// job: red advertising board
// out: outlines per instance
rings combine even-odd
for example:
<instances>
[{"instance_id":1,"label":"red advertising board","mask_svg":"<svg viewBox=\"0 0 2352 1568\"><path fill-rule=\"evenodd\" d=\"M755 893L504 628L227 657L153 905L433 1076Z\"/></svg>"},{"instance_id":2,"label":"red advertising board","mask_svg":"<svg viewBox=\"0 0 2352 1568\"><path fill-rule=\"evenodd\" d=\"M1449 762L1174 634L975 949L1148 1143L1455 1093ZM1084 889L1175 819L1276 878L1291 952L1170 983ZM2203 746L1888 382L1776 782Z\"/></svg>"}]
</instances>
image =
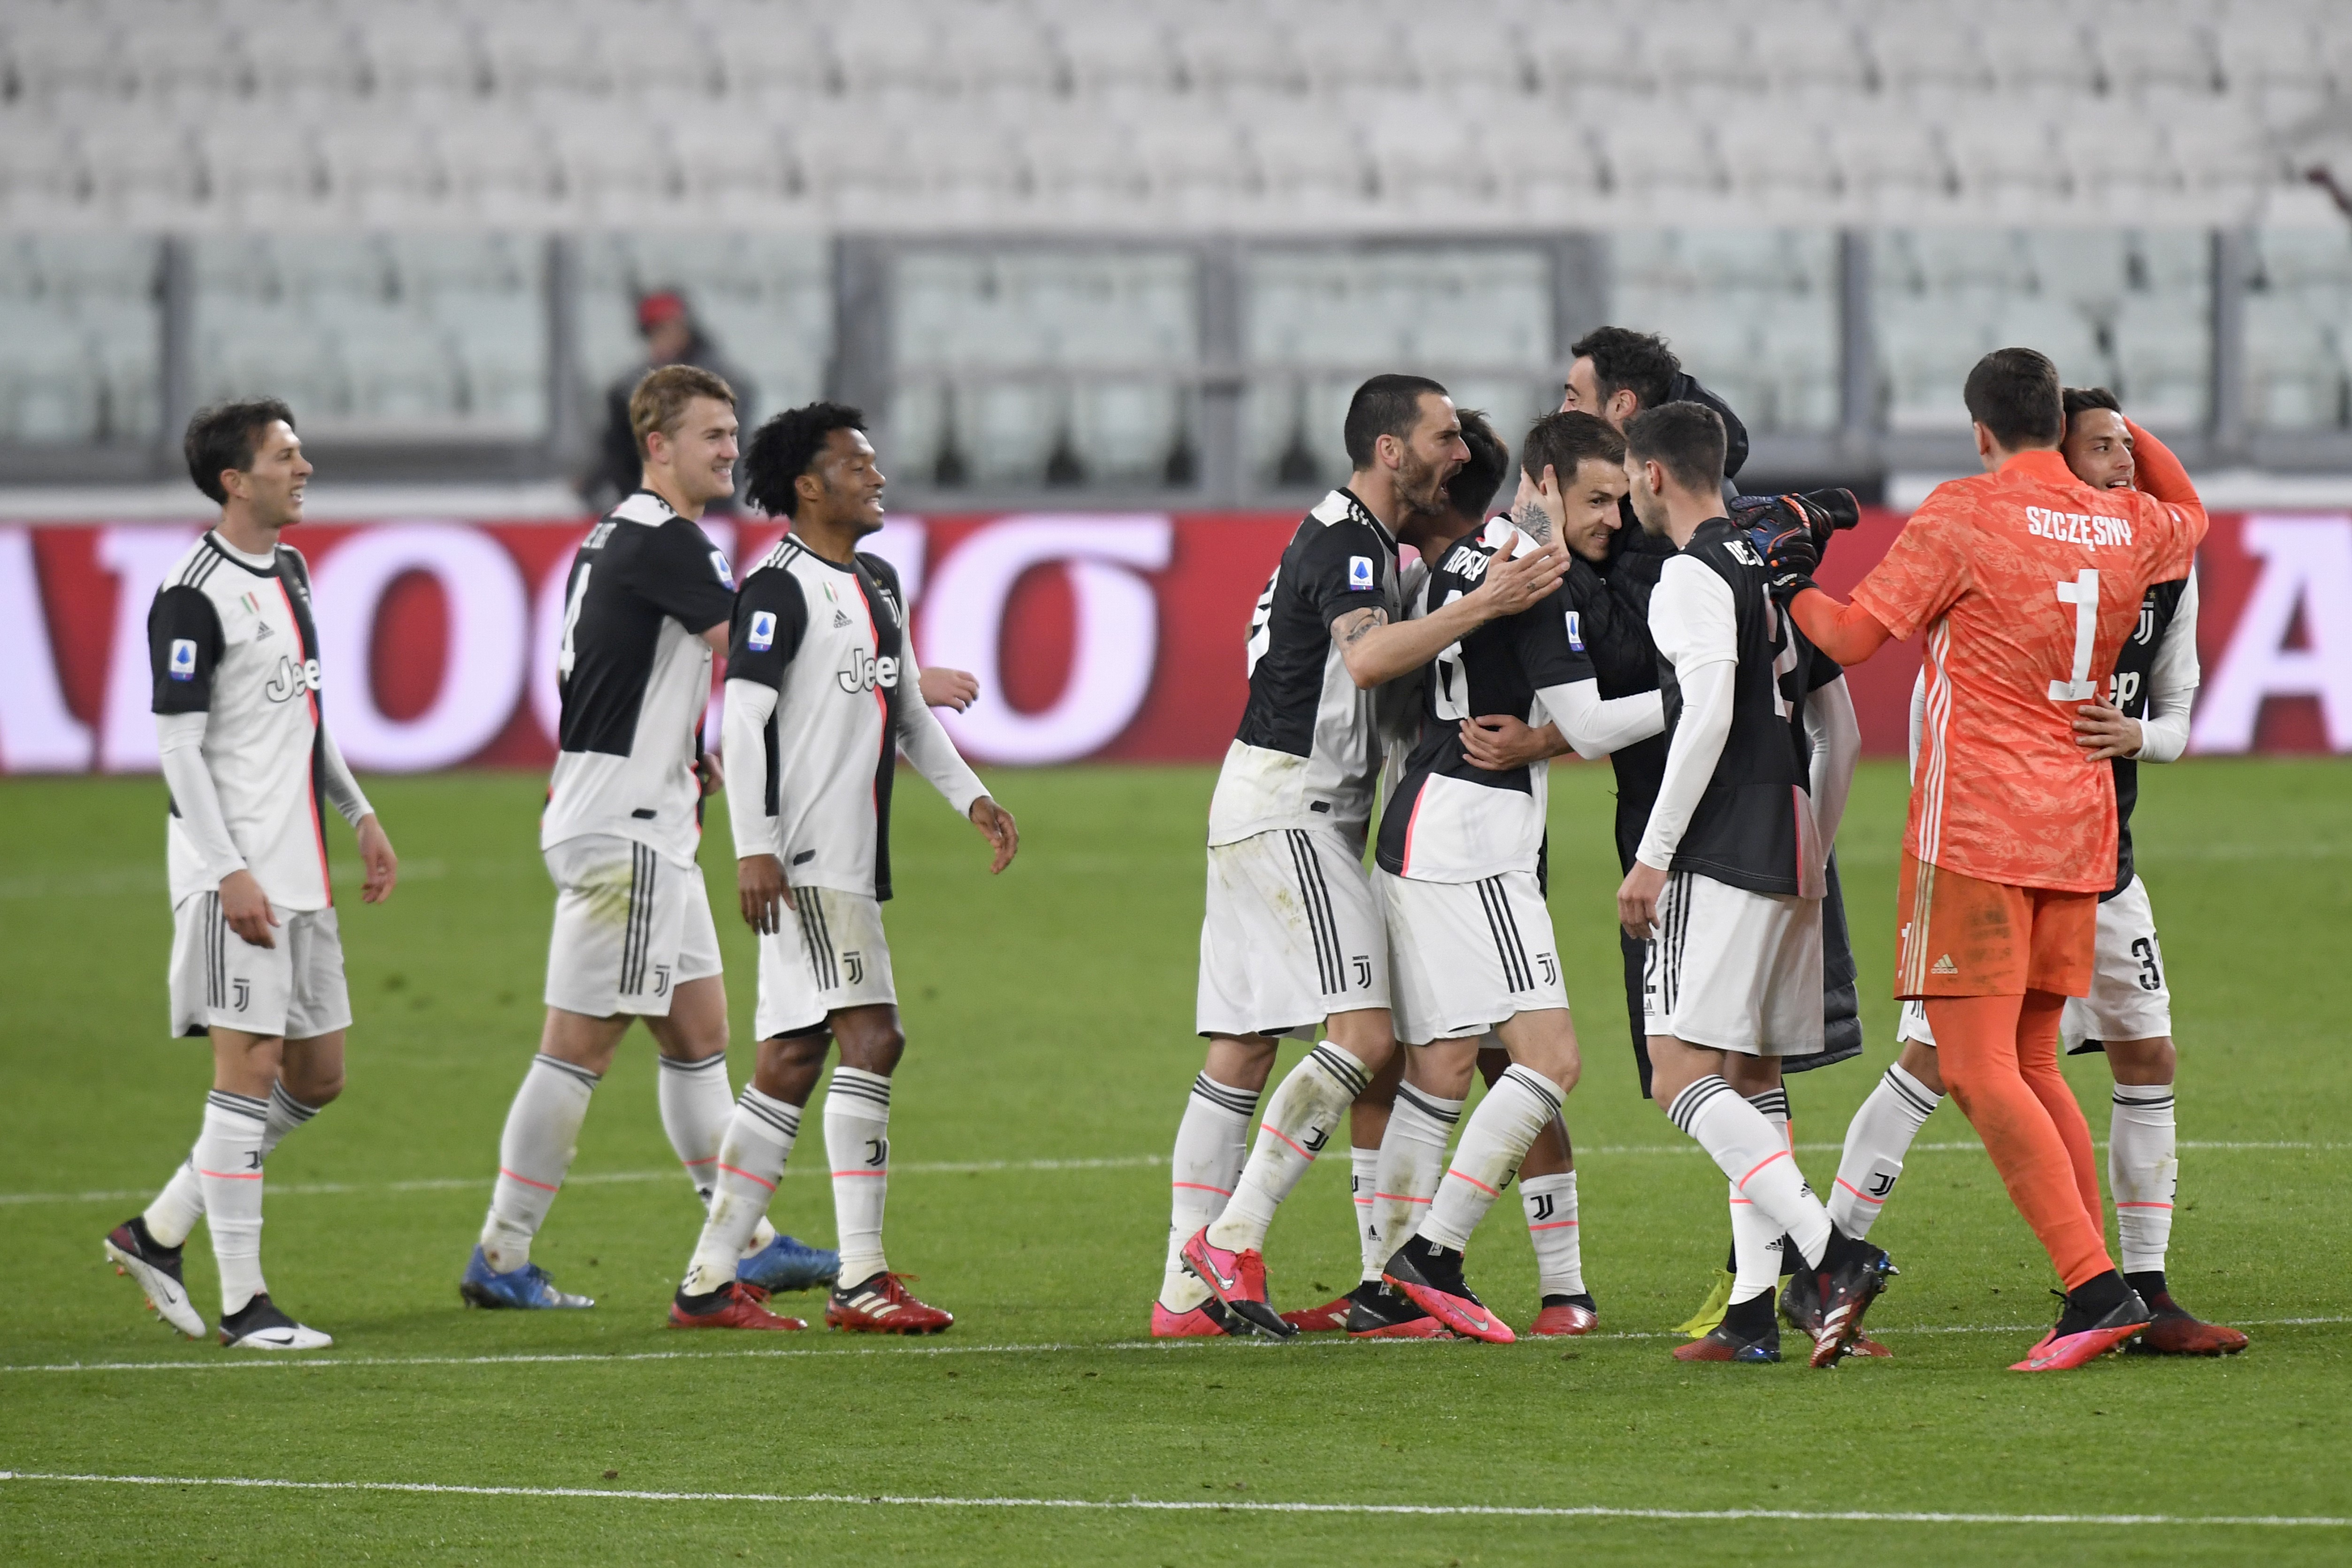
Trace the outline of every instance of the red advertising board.
<instances>
[{"instance_id":1,"label":"red advertising board","mask_svg":"<svg viewBox=\"0 0 2352 1568\"><path fill-rule=\"evenodd\" d=\"M950 726L974 760L1007 765L1087 759L1208 760L1222 755L1244 699L1244 628L1297 519L1286 514L1034 513L896 518L875 545L898 564L914 606L917 649L925 664L973 670L986 695ZM362 526L308 525L289 535L312 563L331 725L355 767L400 772L465 765L543 767L552 758L553 661L565 566L588 520L485 524L446 519L388 519ZM156 583L201 525L0 527L0 772L146 771L155 766L143 619ZM2352 515L2218 516L2200 559L2203 681L2191 746L2198 752L2352 751ZM1916 649L1889 649L1851 676L1869 750L1900 754ZM1842 592L1874 562L1902 525L1897 515L1875 511L1832 549L1821 580ZM772 523L711 524L714 540L745 569L778 537Z\"/></svg>"}]
</instances>

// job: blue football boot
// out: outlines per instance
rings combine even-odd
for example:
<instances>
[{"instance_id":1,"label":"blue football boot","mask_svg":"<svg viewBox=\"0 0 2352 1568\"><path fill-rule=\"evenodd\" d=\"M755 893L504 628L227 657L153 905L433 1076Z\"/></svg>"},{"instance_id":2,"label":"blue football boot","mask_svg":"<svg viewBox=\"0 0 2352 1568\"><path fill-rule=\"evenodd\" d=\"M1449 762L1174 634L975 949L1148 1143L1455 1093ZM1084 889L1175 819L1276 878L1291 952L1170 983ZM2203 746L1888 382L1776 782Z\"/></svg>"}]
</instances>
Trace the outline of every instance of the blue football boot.
<instances>
[{"instance_id":1,"label":"blue football boot","mask_svg":"<svg viewBox=\"0 0 2352 1568\"><path fill-rule=\"evenodd\" d=\"M833 1284L838 1278L839 1258L837 1251L807 1246L788 1235L779 1233L764 1248L738 1262L736 1280L772 1292L798 1291Z\"/></svg>"},{"instance_id":2,"label":"blue football boot","mask_svg":"<svg viewBox=\"0 0 2352 1568\"><path fill-rule=\"evenodd\" d=\"M503 1273L493 1272L479 1244L473 1250L460 1283L460 1295L468 1305L487 1309L554 1310L591 1308L594 1303L593 1298L563 1292L553 1286L546 1271L534 1263Z\"/></svg>"}]
</instances>

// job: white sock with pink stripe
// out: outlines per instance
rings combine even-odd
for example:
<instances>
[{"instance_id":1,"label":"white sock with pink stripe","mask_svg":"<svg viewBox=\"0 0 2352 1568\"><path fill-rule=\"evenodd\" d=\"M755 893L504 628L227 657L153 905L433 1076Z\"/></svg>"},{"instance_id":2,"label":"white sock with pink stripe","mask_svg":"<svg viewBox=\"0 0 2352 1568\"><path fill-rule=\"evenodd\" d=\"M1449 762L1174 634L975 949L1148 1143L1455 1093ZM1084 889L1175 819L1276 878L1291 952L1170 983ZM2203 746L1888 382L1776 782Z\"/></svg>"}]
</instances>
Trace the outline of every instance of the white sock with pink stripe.
<instances>
[{"instance_id":1,"label":"white sock with pink stripe","mask_svg":"<svg viewBox=\"0 0 2352 1568\"><path fill-rule=\"evenodd\" d=\"M657 1103L666 1133L706 1212L712 1201L719 1150L735 1110L724 1051L690 1062L659 1056ZM776 1234L763 1212L745 1241L745 1256L764 1247Z\"/></svg>"},{"instance_id":2,"label":"white sock with pink stripe","mask_svg":"<svg viewBox=\"0 0 2352 1568\"><path fill-rule=\"evenodd\" d=\"M824 1127L835 1199L840 1265L838 1285L845 1291L886 1270L881 1236L887 1196L889 1150L887 1129L891 1080L885 1075L836 1065L829 1083L824 1109Z\"/></svg>"},{"instance_id":3,"label":"white sock with pink stripe","mask_svg":"<svg viewBox=\"0 0 2352 1568\"><path fill-rule=\"evenodd\" d=\"M1434 1197L1445 1168L1445 1153L1464 1111L1465 1100L1441 1098L1408 1083L1400 1087L1382 1143L1375 1195L1375 1220L1381 1228L1380 1268L1412 1236Z\"/></svg>"},{"instance_id":4,"label":"white sock with pink stripe","mask_svg":"<svg viewBox=\"0 0 2352 1568\"><path fill-rule=\"evenodd\" d=\"M1381 1247L1381 1233L1375 1213L1374 1195L1377 1190L1381 1147L1350 1146L1350 1198L1360 1246L1361 1271L1360 1278L1365 1282L1376 1282L1388 1255Z\"/></svg>"},{"instance_id":5,"label":"white sock with pink stripe","mask_svg":"<svg viewBox=\"0 0 2352 1568\"><path fill-rule=\"evenodd\" d=\"M1202 1072L1195 1078L1177 1132L1171 1162L1171 1219L1167 1258L1158 1303L1178 1315L1196 1309L1211 1298L1208 1289L1182 1267L1179 1254L1184 1242L1218 1216L1234 1188L1246 1156L1248 1123L1257 1104L1257 1091L1217 1082Z\"/></svg>"},{"instance_id":6,"label":"white sock with pink stripe","mask_svg":"<svg viewBox=\"0 0 2352 1568\"><path fill-rule=\"evenodd\" d=\"M532 1239L543 1223L576 1152L576 1140L600 1075L542 1053L536 1055L511 1105L501 1140L499 1175L479 1241L489 1267L495 1272L509 1272L529 1264Z\"/></svg>"},{"instance_id":7,"label":"white sock with pink stripe","mask_svg":"<svg viewBox=\"0 0 2352 1568\"><path fill-rule=\"evenodd\" d=\"M1521 1198L1538 1265L1539 1297L1575 1296L1588 1293L1582 1275L1576 1171L1521 1179Z\"/></svg>"},{"instance_id":8,"label":"white sock with pink stripe","mask_svg":"<svg viewBox=\"0 0 2352 1568\"><path fill-rule=\"evenodd\" d=\"M681 1289L682 1294L702 1295L720 1290L736 1278L737 1262L765 1214L800 1128L801 1109L747 1086L735 1107L711 1166L714 1174L708 1216Z\"/></svg>"},{"instance_id":9,"label":"white sock with pink stripe","mask_svg":"<svg viewBox=\"0 0 2352 1568\"><path fill-rule=\"evenodd\" d=\"M193 1155L202 1189L219 1276L224 1319L242 1311L254 1295L266 1291L260 1264L267 1101L216 1090L208 1094L202 1129Z\"/></svg>"},{"instance_id":10,"label":"white sock with pink stripe","mask_svg":"<svg viewBox=\"0 0 2352 1568\"><path fill-rule=\"evenodd\" d=\"M163 1246L181 1247L205 1212L202 1186L193 1151L142 1214L151 1237ZM320 1109L294 1100L281 1082L273 1084L268 1105L262 1153L265 1161L285 1136L314 1117Z\"/></svg>"},{"instance_id":11,"label":"white sock with pink stripe","mask_svg":"<svg viewBox=\"0 0 2352 1568\"><path fill-rule=\"evenodd\" d=\"M1425 1242L1459 1251L1518 1166L1535 1138L1559 1111L1563 1097L1558 1086L1527 1066L1514 1064L1496 1082L1465 1125L1456 1150L1417 1233Z\"/></svg>"},{"instance_id":12,"label":"white sock with pink stripe","mask_svg":"<svg viewBox=\"0 0 2352 1568\"><path fill-rule=\"evenodd\" d=\"M1782 1131L1718 1075L1709 1074L1688 1085L1668 1107L1669 1119L1703 1146L1764 1223L1793 1239L1807 1267L1819 1264L1831 1236L1831 1220L1822 1203L1809 1190Z\"/></svg>"},{"instance_id":13,"label":"white sock with pink stripe","mask_svg":"<svg viewBox=\"0 0 2352 1568\"><path fill-rule=\"evenodd\" d=\"M1727 1301L1735 1305L1775 1290L1784 1267L1782 1230L1734 1186L1727 1190L1733 1246L1734 1281ZM1790 1145L1790 1120L1786 1090L1777 1087L1749 1098L1749 1103L1775 1127L1784 1146Z\"/></svg>"},{"instance_id":14,"label":"white sock with pink stripe","mask_svg":"<svg viewBox=\"0 0 2352 1568\"><path fill-rule=\"evenodd\" d=\"M2113 1088L2109 1177L2117 1219L2119 1266L2127 1275L2164 1270L2177 1186L2175 1086L2116 1084Z\"/></svg>"},{"instance_id":15,"label":"white sock with pink stripe","mask_svg":"<svg viewBox=\"0 0 2352 1568\"><path fill-rule=\"evenodd\" d=\"M1325 1145L1355 1099L1369 1084L1370 1073L1355 1057L1327 1041L1318 1045L1286 1077L1271 1097L1257 1138L1230 1200L1208 1229L1208 1241L1221 1249L1237 1251L1261 1249L1276 1210Z\"/></svg>"},{"instance_id":16,"label":"white sock with pink stripe","mask_svg":"<svg viewBox=\"0 0 2352 1568\"><path fill-rule=\"evenodd\" d=\"M1891 1064L1853 1116L1845 1137L1841 1161L1827 1207L1839 1228L1858 1239L1865 1237L1881 1212L1904 1168L1905 1155L1942 1098L1897 1063Z\"/></svg>"}]
</instances>

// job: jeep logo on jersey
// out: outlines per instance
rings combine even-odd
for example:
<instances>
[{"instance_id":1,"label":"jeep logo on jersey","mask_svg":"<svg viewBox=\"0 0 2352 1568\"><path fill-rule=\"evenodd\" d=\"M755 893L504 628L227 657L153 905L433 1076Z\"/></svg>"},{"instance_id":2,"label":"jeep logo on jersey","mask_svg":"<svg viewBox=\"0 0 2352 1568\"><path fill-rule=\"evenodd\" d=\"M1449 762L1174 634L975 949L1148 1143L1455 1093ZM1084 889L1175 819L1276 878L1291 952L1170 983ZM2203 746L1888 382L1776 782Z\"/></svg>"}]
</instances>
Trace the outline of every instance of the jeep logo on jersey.
<instances>
[{"instance_id":1,"label":"jeep logo on jersey","mask_svg":"<svg viewBox=\"0 0 2352 1568\"><path fill-rule=\"evenodd\" d=\"M316 658L299 662L290 656L281 656L278 668L265 690L265 694L272 702L284 702L320 688L320 668Z\"/></svg>"},{"instance_id":2,"label":"jeep logo on jersey","mask_svg":"<svg viewBox=\"0 0 2352 1568\"><path fill-rule=\"evenodd\" d=\"M835 675L842 690L852 695L872 691L878 686L885 689L895 689L898 683L899 662L893 656L877 657L861 649L852 649L845 654L844 666Z\"/></svg>"},{"instance_id":3,"label":"jeep logo on jersey","mask_svg":"<svg viewBox=\"0 0 2352 1568\"><path fill-rule=\"evenodd\" d=\"M751 652L766 652L773 647L778 618L772 611L759 611L754 612L749 626L746 642L747 649Z\"/></svg>"},{"instance_id":4,"label":"jeep logo on jersey","mask_svg":"<svg viewBox=\"0 0 2352 1568\"><path fill-rule=\"evenodd\" d=\"M1352 555L1349 559L1348 579L1349 590L1369 591L1375 585L1373 563L1370 558Z\"/></svg>"},{"instance_id":5,"label":"jeep logo on jersey","mask_svg":"<svg viewBox=\"0 0 2352 1568\"><path fill-rule=\"evenodd\" d=\"M174 639L171 645L166 671L172 680L184 682L193 680L195 669L196 653L194 641L188 639Z\"/></svg>"}]
</instances>

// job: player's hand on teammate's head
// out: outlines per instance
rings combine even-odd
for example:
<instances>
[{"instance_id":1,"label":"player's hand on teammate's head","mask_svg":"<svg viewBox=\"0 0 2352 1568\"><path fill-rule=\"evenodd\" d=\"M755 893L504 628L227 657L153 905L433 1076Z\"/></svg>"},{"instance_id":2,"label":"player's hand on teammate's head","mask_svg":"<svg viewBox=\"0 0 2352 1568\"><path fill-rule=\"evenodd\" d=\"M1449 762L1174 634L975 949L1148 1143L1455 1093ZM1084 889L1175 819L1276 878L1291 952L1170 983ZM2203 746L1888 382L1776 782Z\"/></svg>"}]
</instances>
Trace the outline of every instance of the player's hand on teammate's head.
<instances>
[{"instance_id":1,"label":"player's hand on teammate's head","mask_svg":"<svg viewBox=\"0 0 2352 1568\"><path fill-rule=\"evenodd\" d=\"M1475 767L1489 771L1510 771L1555 754L1546 743L1546 732L1533 727L1513 715L1480 716L1461 721L1460 733L1465 757Z\"/></svg>"},{"instance_id":2,"label":"player's hand on teammate's head","mask_svg":"<svg viewBox=\"0 0 2352 1568\"><path fill-rule=\"evenodd\" d=\"M358 849L364 869L362 896L363 904L379 904L388 898L396 882L399 861L375 815L371 813L362 819L355 830Z\"/></svg>"},{"instance_id":3,"label":"player's hand on teammate's head","mask_svg":"<svg viewBox=\"0 0 2352 1568\"><path fill-rule=\"evenodd\" d=\"M781 932L782 912L795 909L793 894L780 861L774 854L760 853L739 858L739 894L743 919L756 932L765 936Z\"/></svg>"},{"instance_id":4,"label":"player's hand on teammate's head","mask_svg":"<svg viewBox=\"0 0 2352 1568\"><path fill-rule=\"evenodd\" d=\"M2084 704L2077 711L2073 725L2076 742L2091 762L2137 757L2145 742L2141 723L2124 715L2104 695Z\"/></svg>"},{"instance_id":5,"label":"player's hand on teammate's head","mask_svg":"<svg viewBox=\"0 0 2352 1568\"><path fill-rule=\"evenodd\" d=\"M921 671L919 683L920 694L927 706L945 707L957 712L964 711L976 702L980 694L979 682L968 672L947 667L926 668Z\"/></svg>"},{"instance_id":6,"label":"player's hand on teammate's head","mask_svg":"<svg viewBox=\"0 0 2352 1568\"><path fill-rule=\"evenodd\" d=\"M250 946L272 949L276 944L270 929L279 924L264 891L249 871L240 868L222 879L219 891L219 904L222 919L239 938Z\"/></svg>"},{"instance_id":7,"label":"player's hand on teammate's head","mask_svg":"<svg viewBox=\"0 0 2352 1568\"><path fill-rule=\"evenodd\" d=\"M720 792L724 786L723 769L718 753L706 751L697 760L697 769L702 796L708 797Z\"/></svg>"},{"instance_id":8,"label":"player's hand on teammate's head","mask_svg":"<svg viewBox=\"0 0 2352 1568\"><path fill-rule=\"evenodd\" d=\"M976 828L990 841L994 852L991 874L1000 873L1011 864L1019 849L1018 830L1013 815L988 797L983 796L972 803L969 815Z\"/></svg>"}]
</instances>

